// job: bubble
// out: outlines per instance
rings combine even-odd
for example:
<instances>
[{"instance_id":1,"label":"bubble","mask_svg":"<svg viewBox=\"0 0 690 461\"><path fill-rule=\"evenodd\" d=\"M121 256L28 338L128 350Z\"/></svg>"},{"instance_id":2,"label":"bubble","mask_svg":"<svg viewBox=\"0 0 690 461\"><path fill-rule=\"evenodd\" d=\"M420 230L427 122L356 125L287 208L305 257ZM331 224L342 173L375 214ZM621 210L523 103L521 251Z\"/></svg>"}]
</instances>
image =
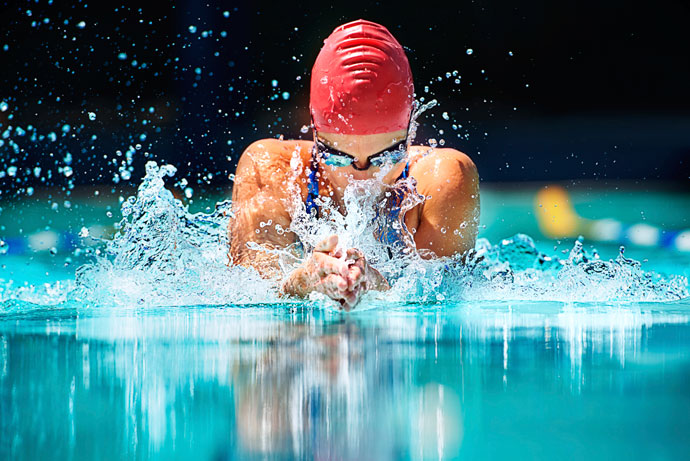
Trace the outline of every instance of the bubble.
<instances>
[{"instance_id":1,"label":"bubble","mask_svg":"<svg viewBox=\"0 0 690 461\"><path fill-rule=\"evenodd\" d=\"M472 48L468 48L466 51L467 56L468 55L472 55L474 51Z\"/></svg>"},{"instance_id":2,"label":"bubble","mask_svg":"<svg viewBox=\"0 0 690 461\"><path fill-rule=\"evenodd\" d=\"M0 112L4 112L8 110L9 106L7 102L3 101L1 102L0 103Z\"/></svg>"},{"instance_id":3,"label":"bubble","mask_svg":"<svg viewBox=\"0 0 690 461\"><path fill-rule=\"evenodd\" d=\"M188 28L189 32L193 34L197 32L197 27L194 25L190 25Z\"/></svg>"},{"instance_id":4,"label":"bubble","mask_svg":"<svg viewBox=\"0 0 690 461\"><path fill-rule=\"evenodd\" d=\"M77 23L76 27L80 29L84 29L86 26L86 25L85 21L79 21L81 22Z\"/></svg>"},{"instance_id":5,"label":"bubble","mask_svg":"<svg viewBox=\"0 0 690 461\"><path fill-rule=\"evenodd\" d=\"M9 249L9 245L6 241L2 240L0 240L0 255L4 255L8 253Z\"/></svg>"},{"instance_id":6,"label":"bubble","mask_svg":"<svg viewBox=\"0 0 690 461\"><path fill-rule=\"evenodd\" d=\"M511 50L510 52L509 50L508 55L512 57L513 55L514 57L514 54Z\"/></svg>"},{"instance_id":7,"label":"bubble","mask_svg":"<svg viewBox=\"0 0 690 461\"><path fill-rule=\"evenodd\" d=\"M442 114L442 118L445 120L449 120L450 118L448 112L443 112Z\"/></svg>"},{"instance_id":8,"label":"bubble","mask_svg":"<svg viewBox=\"0 0 690 461\"><path fill-rule=\"evenodd\" d=\"M96 120L96 114L93 112L89 112L88 115L89 120L93 121Z\"/></svg>"},{"instance_id":9,"label":"bubble","mask_svg":"<svg viewBox=\"0 0 690 461\"><path fill-rule=\"evenodd\" d=\"M67 133L71 130L71 126L68 124L64 124L61 129L63 133Z\"/></svg>"},{"instance_id":10,"label":"bubble","mask_svg":"<svg viewBox=\"0 0 690 461\"><path fill-rule=\"evenodd\" d=\"M193 195L193 189L190 187L186 187L184 191L185 195L188 199L191 199Z\"/></svg>"},{"instance_id":11,"label":"bubble","mask_svg":"<svg viewBox=\"0 0 690 461\"><path fill-rule=\"evenodd\" d=\"M283 100L289 100L290 97L290 93L286 91L282 93L282 96Z\"/></svg>"},{"instance_id":12,"label":"bubble","mask_svg":"<svg viewBox=\"0 0 690 461\"><path fill-rule=\"evenodd\" d=\"M228 11L224 11L223 14L224 17L227 18L230 16L230 12Z\"/></svg>"},{"instance_id":13,"label":"bubble","mask_svg":"<svg viewBox=\"0 0 690 461\"><path fill-rule=\"evenodd\" d=\"M123 61L127 59L127 53L123 52L120 52L117 56L119 60Z\"/></svg>"},{"instance_id":14,"label":"bubble","mask_svg":"<svg viewBox=\"0 0 690 461\"><path fill-rule=\"evenodd\" d=\"M274 89L275 88L278 86L278 81L274 79L274 80L271 81L271 85Z\"/></svg>"},{"instance_id":15,"label":"bubble","mask_svg":"<svg viewBox=\"0 0 690 461\"><path fill-rule=\"evenodd\" d=\"M308 133L309 129L309 126L303 124L300 130L301 133L304 134Z\"/></svg>"},{"instance_id":16,"label":"bubble","mask_svg":"<svg viewBox=\"0 0 690 461\"><path fill-rule=\"evenodd\" d=\"M8 176L13 177L15 177L17 172L17 167L15 166L11 166L7 168L7 172Z\"/></svg>"}]
</instances>

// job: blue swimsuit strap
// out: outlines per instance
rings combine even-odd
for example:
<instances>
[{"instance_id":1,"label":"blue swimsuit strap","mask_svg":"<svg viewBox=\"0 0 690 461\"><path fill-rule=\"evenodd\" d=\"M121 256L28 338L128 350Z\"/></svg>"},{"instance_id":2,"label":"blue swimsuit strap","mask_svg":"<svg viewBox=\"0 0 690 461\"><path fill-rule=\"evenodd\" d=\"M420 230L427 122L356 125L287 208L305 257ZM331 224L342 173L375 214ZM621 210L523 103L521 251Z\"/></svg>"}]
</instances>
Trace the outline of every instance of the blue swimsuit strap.
<instances>
[{"instance_id":1,"label":"blue swimsuit strap","mask_svg":"<svg viewBox=\"0 0 690 461\"><path fill-rule=\"evenodd\" d=\"M319 216L319 210L318 206L315 202L315 200L319 195L319 185L316 176L318 169L318 164L315 155L313 155L310 167L308 179L309 179L308 186L308 193L305 204L306 204L306 210L308 215Z\"/></svg>"},{"instance_id":2,"label":"blue swimsuit strap","mask_svg":"<svg viewBox=\"0 0 690 461\"><path fill-rule=\"evenodd\" d=\"M309 179L308 186L308 194L305 202L307 214L319 217L319 208L315 201L315 200L319 195L319 186L317 177L318 165L317 159L313 155L310 167L308 179ZM396 180L396 182L402 179L406 179L409 175L409 160L406 164L404 169L400 176Z\"/></svg>"}]
</instances>

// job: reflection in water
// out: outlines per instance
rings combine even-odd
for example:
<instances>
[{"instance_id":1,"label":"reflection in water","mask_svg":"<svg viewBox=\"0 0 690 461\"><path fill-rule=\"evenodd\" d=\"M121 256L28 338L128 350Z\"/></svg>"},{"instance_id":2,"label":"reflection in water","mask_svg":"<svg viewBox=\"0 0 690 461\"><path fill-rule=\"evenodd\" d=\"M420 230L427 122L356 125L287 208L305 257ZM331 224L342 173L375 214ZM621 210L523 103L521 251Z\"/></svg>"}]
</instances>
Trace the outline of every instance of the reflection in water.
<instances>
[{"instance_id":1,"label":"reflection in water","mask_svg":"<svg viewBox=\"0 0 690 461\"><path fill-rule=\"evenodd\" d=\"M151 311L58 311L0 320L0 452L13 458L117 458L122 457L220 459L277 457L359 459L375 459L510 456L539 444L550 456L604 456L629 452L636 457L645 455L645 449L630 451L638 437L656 437L655 454L672 456L688 442L687 424L681 423L690 409L690 392L682 383L690 377L690 311L687 305L658 305L587 307L540 303L512 305L402 306L344 316L319 310L290 311L282 307L242 308L194 308ZM615 425L616 433L602 438L606 425Z\"/></svg>"}]
</instances>

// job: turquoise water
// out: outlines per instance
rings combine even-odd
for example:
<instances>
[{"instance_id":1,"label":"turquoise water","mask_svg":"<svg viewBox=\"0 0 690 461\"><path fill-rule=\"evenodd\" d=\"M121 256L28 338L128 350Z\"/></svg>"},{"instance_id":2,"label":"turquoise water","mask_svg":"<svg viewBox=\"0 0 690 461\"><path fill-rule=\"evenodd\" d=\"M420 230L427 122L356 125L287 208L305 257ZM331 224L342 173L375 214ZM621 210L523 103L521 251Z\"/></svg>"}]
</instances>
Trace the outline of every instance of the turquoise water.
<instances>
[{"instance_id":1,"label":"turquoise water","mask_svg":"<svg viewBox=\"0 0 690 461\"><path fill-rule=\"evenodd\" d=\"M285 303L266 295L266 287L242 272L204 273L198 260L184 252L174 254L194 269L180 273L164 264L137 265L146 254L136 238L116 244L139 261L119 254L74 276L75 268L93 259L93 255L39 252L0 255L2 285L0 311L0 454L2 459L315 459L548 459L678 459L686 457L690 443L690 308L686 281L671 276L689 276L690 255L665 249L628 247L626 256L643 262L641 270L621 260L594 274L586 264L566 264L558 271L527 269L533 255L520 239L484 249L487 262L478 275L458 274L427 284L396 286L387 297L366 299L357 311L343 315L322 302ZM520 230L532 233L540 251L567 259L574 242L543 240L529 217L532 193L510 194L487 187L483 199L483 236L496 243ZM603 193L575 196L575 205L584 214L587 203L627 210L633 218L642 199L654 214L671 200L686 204L686 196L621 195ZM28 202L22 213L9 206L3 212L26 233L46 227ZM77 227L108 223L103 207L75 200ZM427 281L436 277L432 266L418 266L414 274ZM617 256L617 246L598 246L604 262ZM663 219L681 227L687 218L670 211ZM148 230L149 215L143 215L129 229ZM167 241L178 234L170 233L152 246L172 250ZM76 225L53 217L52 230ZM497 254L508 255L510 270ZM651 270L665 274L663 279L652 277ZM201 262L215 265L213 255Z\"/></svg>"},{"instance_id":2,"label":"turquoise water","mask_svg":"<svg viewBox=\"0 0 690 461\"><path fill-rule=\"evenodd\" d=\"M525 303L455 303L442 305L394 304L351 315L277 305L242 307L94 310L63 306L60 310L18 305L0 321L0 394L2 398L2 450L13 459L120 459L127 457L162 459L312 458L361 459L456 458L679 459L688 455L690 404L690 303L634 304L623 306Z\"/></svg>"}]
</instances>

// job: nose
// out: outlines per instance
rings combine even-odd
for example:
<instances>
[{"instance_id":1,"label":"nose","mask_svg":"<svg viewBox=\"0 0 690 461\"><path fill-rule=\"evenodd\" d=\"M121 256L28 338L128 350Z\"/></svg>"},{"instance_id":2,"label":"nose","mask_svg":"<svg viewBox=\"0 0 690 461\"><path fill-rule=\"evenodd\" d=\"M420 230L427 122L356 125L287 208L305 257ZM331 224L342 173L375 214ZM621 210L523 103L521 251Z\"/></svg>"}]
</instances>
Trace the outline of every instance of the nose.
<instances>
[{"instance_id":1,"label":"nose","mask_svg":"<svg viewBox=\"0 0 690 461\"><path fill-rule=\"evenodd\" d=\"M360 171L364 171L368 169L369 167L369 160L368 158L363 161L361 160L355 160L352 164L353 168L356 170Z\"/></svg>"}]
</instances>

